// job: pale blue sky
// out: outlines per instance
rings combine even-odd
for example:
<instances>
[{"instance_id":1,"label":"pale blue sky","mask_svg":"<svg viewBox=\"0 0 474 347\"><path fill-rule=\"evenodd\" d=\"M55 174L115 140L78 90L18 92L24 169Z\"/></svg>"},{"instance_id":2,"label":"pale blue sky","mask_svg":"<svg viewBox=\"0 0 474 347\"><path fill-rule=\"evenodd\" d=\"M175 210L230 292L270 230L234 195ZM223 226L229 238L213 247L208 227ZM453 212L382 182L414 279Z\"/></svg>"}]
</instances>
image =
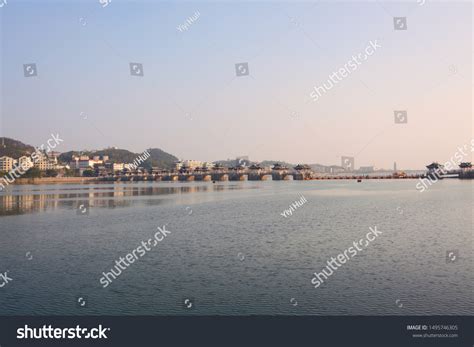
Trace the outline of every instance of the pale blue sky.
<instances>
[{"instance_id":1,"label":"pale blue sky","mask_svg":"<svg viewBox=\"0 0 474 347\"><path fill-rule=\"evenodd\" d=\"M210 161L248 154L252 160L277 159L295 162L338 164L342 155L356 156L356 166L392 167L395 160L400 168L421 168L431 160L445 161L456 152L457 146L470 142L472 135L472 4L428 1L422 7L414 1L384 3L366 2L191 2L113 1L103 8L98 0L78 1L9 1L0 11L2 32L2 107L0 136L12 137L37 146L48 139L51 133L60 133L64 141L60 150L93 149L116 146L138 152L150 147L158 147L181 158ZM371 40L377 40L382 47L356 70L315 102L308 100L312 88L327 81L328 75L342 67L353 55L363 51ZM37 63L38 77L24 78L22 68L24 63ZM408 31L394 31L393 16L407 16ZM250 76L236 78L234 64L249 62ZM408 110L408 124L394 124L393 110ZM185 32L176 28L198 10L201 16ZM143 63L144 77L130 76L129 62Z\"/></svg>"}]
</instances>

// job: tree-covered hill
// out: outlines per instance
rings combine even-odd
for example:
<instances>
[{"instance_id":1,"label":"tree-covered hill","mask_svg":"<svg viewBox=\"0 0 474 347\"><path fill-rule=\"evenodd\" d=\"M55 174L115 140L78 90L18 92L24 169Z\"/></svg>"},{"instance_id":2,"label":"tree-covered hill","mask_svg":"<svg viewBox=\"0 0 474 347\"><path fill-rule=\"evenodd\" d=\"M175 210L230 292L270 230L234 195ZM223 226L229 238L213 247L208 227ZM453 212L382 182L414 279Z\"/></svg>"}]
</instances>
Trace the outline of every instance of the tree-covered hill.
<instances>
[{"instance_id":1,"label":"tree-covered hill","mask_svg":"<svg viewBox=\"0 0 474 347\"><path fill-rule=\"evenodd\" d=\"M108 156L110 161L120 163L132 163L140 156L144 157L143 152L136 153L123 149L108 148L106 149L95 151L81 151L83 152L74 151L64 152L59 156L59 160L63 162L69 162L75 154L77 156L86 155L90 157L97 156ZM150 153L150 157L140 165L147 168L153 167L168 168L174 167L174 163L178 160L178 158L158 148L155 148L146 150Z\"/></svg>"},{"instance_id":2,"label":"tree-covered hill","mask_svg":"<svg viewBox=\"0 0 474 347\"><path fill-rule=\"evenodd\" d=\"M11 157L16 159L22 156L26 156L31 154L35 151L34 147L23 143L20 141L9 138L4 137L0 137L0 157L5 156Z\"/></svg>"}]
</instances>

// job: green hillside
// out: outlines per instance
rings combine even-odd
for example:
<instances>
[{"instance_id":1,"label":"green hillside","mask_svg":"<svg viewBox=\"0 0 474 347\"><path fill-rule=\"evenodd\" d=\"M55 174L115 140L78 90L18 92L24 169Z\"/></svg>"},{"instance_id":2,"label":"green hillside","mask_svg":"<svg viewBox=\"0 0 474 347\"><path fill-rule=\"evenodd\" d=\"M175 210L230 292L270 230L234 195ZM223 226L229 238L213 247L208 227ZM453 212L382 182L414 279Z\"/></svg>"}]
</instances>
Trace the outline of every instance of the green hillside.
<instances>
[{"instance_id":1,"label":"green hillside","mask_svg":"<svg viewBox=\"0 0 474 347\"><path fill-rule=\"evenodd\" d=\"M109 148L97 151L85 151L81 152L75 151L71 151L63 153L59 156L59 160L63 162L69 162L74 155L80 156L81 155L86 155L90 157L95 156L109 156L110 161L122 163L133 163L139 156L143 156L143 152L139 153L134 153L124 149L119 149ZM152 167L169 168L174 167L174 162L178 160L175 156L156 148L152 149L149 149L150 156L141 166L148 168Z\"/></svg>"},{"instance_id":2,"label":"green hillside","mask_svg":"<svg viewBox=\"0 0 474 347\"><path fill-rule=\"evenodd\" d=\"M147 162L151 161L151 165L157 167L168 169L170 169L174 167L174 163L179 160L178 159L178 158L172 155L157 148L153 148L148 150L151 156L150 157L147 161Z\"/></svg>"},{"instance_id":3,"label":"green hillside","mask_svg":"<svg viewBox=\"0 0 474 347\"><path fill-rule=\"evenodd\" d=\"M33 146L27 145L20 141L9 138L4 137L0 137L0 156L6 156L11 157L16 159L22 156L28 155L32 154L35 150Z\"/></svg>"}]
</instances>

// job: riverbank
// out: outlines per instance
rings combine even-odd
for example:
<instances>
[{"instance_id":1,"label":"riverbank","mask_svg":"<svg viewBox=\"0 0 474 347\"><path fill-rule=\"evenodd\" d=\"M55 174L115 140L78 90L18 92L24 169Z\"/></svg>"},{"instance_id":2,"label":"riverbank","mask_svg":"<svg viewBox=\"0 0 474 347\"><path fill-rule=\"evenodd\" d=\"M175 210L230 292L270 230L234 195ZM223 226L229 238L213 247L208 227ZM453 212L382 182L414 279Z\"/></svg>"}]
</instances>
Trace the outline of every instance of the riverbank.
<instances>
[{"instance_id":1,"label":"riverbank","mask_svg":"<svg viewBox=\"0 0 474 347\"><path fill-rule=\"evenodd\" d=\"M88 183L97 181L97 177L44 177L42 178L20 178L16 180L14 184L36 184L69 183Z\"/></svg>"}]
</instances>

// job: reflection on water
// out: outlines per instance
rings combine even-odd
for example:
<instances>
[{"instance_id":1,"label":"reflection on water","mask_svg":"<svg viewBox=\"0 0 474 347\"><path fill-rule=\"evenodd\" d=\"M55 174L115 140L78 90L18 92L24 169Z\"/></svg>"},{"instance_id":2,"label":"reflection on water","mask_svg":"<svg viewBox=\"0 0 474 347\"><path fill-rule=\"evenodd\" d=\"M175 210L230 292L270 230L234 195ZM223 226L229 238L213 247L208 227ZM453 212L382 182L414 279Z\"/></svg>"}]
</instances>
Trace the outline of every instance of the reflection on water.
<instances>
[{"instance_id":1,"label":"reflection on water","mask_svg":"<svg viewBox=\"0 0 474 347\"><path fill-rule=\"evenodd\" d=\"M32 186L28 185L22 186L14 186L9 192L0 194L0 216L21 214L66 208L77 208L80 204L87 203L89 207L102 208L128 207L135 203L134 198L147 197L153 200L146 203L153 206L165 202L167 195L192 193L215 192L240 189L254 189L258 187L238 185L204 183L200 184L174 184L170 187L168 183L149 183L145 185L141 183L136 184L132 183L124 184L119 183L113 184L102 184L75 185L54 185Z\"/></svg>"}]
</instances>

